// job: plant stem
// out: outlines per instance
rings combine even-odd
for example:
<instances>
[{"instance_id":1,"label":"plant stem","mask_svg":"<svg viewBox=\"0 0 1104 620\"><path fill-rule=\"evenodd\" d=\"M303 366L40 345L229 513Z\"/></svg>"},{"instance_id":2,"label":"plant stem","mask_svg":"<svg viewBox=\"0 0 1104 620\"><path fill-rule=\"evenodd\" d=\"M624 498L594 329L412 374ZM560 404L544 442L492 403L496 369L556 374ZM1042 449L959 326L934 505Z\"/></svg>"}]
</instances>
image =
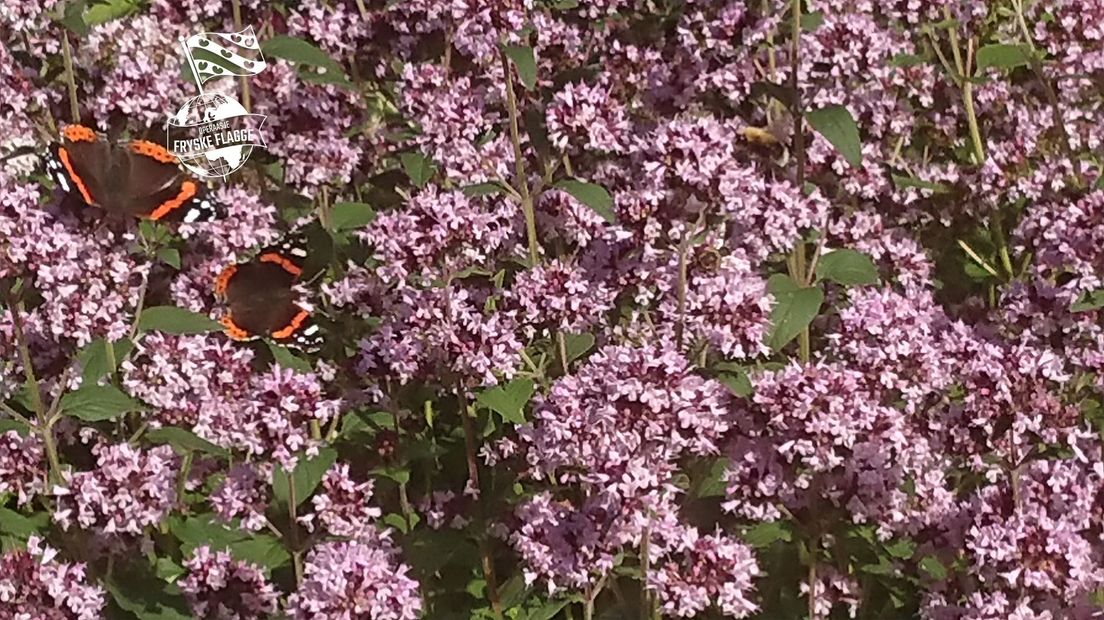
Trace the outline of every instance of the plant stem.
<instances>
[{"instance_id":1,"label":"plant stem","mask_svg":"<svg viewBox=\"0 0 1104 620\"><path fill-rule=\"evenodd\" d=\"M1023 0L1012 0L1022 38L1029 48L1030 64L1033 72L1042 86L1050 106L1054 125L1058 130L1071 165L1076 164L1076 159L1059 105L1058 99L1054 88L1050 80L1046 76L1037 55L1037 50L1025 17L1024 11ZM1080 173L1081 165L1076 165L1076 174L1078 183L1083 183Z\"/></svg>"},{"instance_id":2,"label":"plant stem","mask_svg":"<svg viewBox=\"0 0 1104 620\"><path fill-rule=\"evenodd\" d=\"M319 222L324 229L328 231L332 231L332 221L328 187L324 184L321 188L318 207Z\"/></svg>"},{"instance_id":3,"label":"plant stem","mask_svg":"<svg viewBox=\"0 0 1104 620\"><path fill-rule=\"evenodd\" d=\"M641 599L640 604L641 616L641 620L652 620L652 606L650 593L647 587L647 581L650 568L650 546L651 524L650 522L645 526L642 537L640 553L641 571Z\"/></svg>"},{"instance_id":4,"label":"plant stem","mask_svg":"<svg viewBox=\"0 0 1104 620\"><path fill-rule=\"evenodd\" d=\"M519 114L511 66L506 54L502 51L500 57L505 79L510 126L510 132L515 158L515 181L516 189L521 197L521 205L525 217L528 242L529 257L531 266L536 266L540 261L539 245L537 235L535 213L521 144L518 118Z\"/></svg>"},{"instance_id":5,"label":"plant stem","mask_svg":"<svg viewBox=\"0 0 1104 620\"><path fill-rule=\"evenodd\" d=\"M557 333L557 344L561 361L562 370L565 375L569 374L569 362L567 358L566 338L563 331L559 330Z\"/></svg>"},{"instance_id":6,"label":"plant stem","mask_svg":"<svg viewBox=\"0 0 1104 620\"><path fill-rule=\"evenodd\" d=\"M137 333L142 312L144 308L145 298L147 293L149 276L145 274L139 289L138 300L135 309L134 319L129 334L129 338L133 340Z\"/></svg>"},{"instance_id":7,"label":"plant stem","mask_svg":"<svg viewBox=\"0 0 1104 620\"><path fill-rule=\"evenodd\" d=\"M389 379L385 379L385 391L388 409L392 416L394 429L396 436L396 445L395 449L397 454L402 454L402 438L401 411L397 404L394 396L392 392L392 387ZM413 516L413 509L410 503L407 488L407 482L399 482L399 497L400 505L406 525L407 533L412 529L413 525L412 514Z\"/></svg>"},{"instance_id":8,"label":"plant stem","mask_svg":"<svg viewBox=\"0 0 1104 620\"><path fill-rule=\"evenodd\" d=\"M366 20L370 17L368 10L363 0L356 0L356 4L359 12L362 18Z\"/></svg>"},{"instance_id":9,"label":"plant stem","mask_svg":"<svg viewBox=\"0 0 1104 620\"><path fill-rule=\"evenodd\" d=\"M819 545L819 537L814 537L813 544L810 549L810 559L807 580L809 592L808 593L808 614L809 620L814 620L816 617L816 597L815 592L818 578L817 575L816 549Z\"/></svg>"},{"instance_id":10,"label":"plant stem","mask_svg":"<svg viewBox=\"0 0 1104 620\"><path fill-rule=\"evenodd\" d=\"M251 91L248 77L244 76L240 78L242 97L242 105L246 110L251 112ZM233 20L235 32L240 32L242 29L242 20L240 0L232 0L232 6Z\"/></svg>"},{"instance_id":11,"label":"plant stem","mask_svg":"<svg viewBox=\"0 0 1104 620\"><path fill-rule=\"evenodd\" d=\"M178 502L181 502L183 498L188 476L189 476L193 464L194 454L190 449L185 455L182 464L176 488L176 497Z\"/></svg>"},{"instance_id":12,"label":"plant stem","mask_svg":"<svg viewBox=\"0 0 1104 620\"><path fill-rule=\"evenodd\" d=\"M974 104L973 91L973 83L967 75L963 72L963 93L965 109L977 165L982 167L986 158ZM967 68L973 65L974 49L975 43L972 37L968 43Z\"/></svg>"},{"instance_id":13,"label":"plant stem","mask_svg":"<svg viewBox=\"0 0 1104 620\"><path fill-rule=\"evenodd\" d=\"M284 470L288 487L288 506L289 524L288 537L292 551L296 587L302 582L303 576L303 570L301 558L301 553L299 549L297 512L298 496L293 474Z\"/></svg>"},{"instance_id":14,"label":"plant stem","mask_svg":"<svg viewBox=\"0 0 1104 620\"><path fill-rule=\"evenodd\" d=\"M0 402L0 409L9 415L13 419L22 423L32 430L34 427L34 423L22 414L5 403Z\"/></svg>"},{"instance_id":15,"label":"plant stem","mask_svg":"<svg viewBox=\"0 0 1104 620\"><path fill-rule=\"evenodd\" d=\"M593 620L594 612L594 604L597 598L603 589L609 573L604 573L593 587L589 590L585 602L584 600L583 620Z\"/></svg>"},{"instance_id":16,"label":"plant stem","mask_svg":"<svg viewBox=\"0 0 1104 620\"><path fill-rule=\"evenodd\" d=\"M9 296L8 305L12 318L13 327L24 368L24 372L37 422L36 427L42 439L49 462L48 480L56 483L61 481L61 465L52 431L53 422L52 415L60 401L60 392L51 407L51 411L47 411L43 400L40 386L34 370L33 362L22 316L23 306L22 301L17 302ZM69 372L65 372L58 390L64 390Z\"/></svg>"},{"instance_id":17,"label":"plant stem","mask_svg":"<svg viewBox=\"0 0 1104 620\"><path fill-rule=\"evenodd\" d=\"M801 0L791 0L791 59L790 86L794 100L794 123L795 183L798 191L804 193L806 160L804 126L804 115L801 96L798 85L798 74L800 66L800 49L802 7ZM806 282L806 253L804 239L798 239L789 262L790 277L799 284ZM805 326L799 334L799 353L801 361L808 362L811 354L810 334L809 327Z\"/></svg>"},{"instance_id":18,"label":"plant stem","mask_svg":"<svg viewBox=\"0 0 1104 620\"><path fill-rule=\"evenodd\" d=\"M67 31L62 31L62 42L63 58L66 75L71 118L71 122L76 123L80 123L80 115L79 111L77 90L75 82L75 77L72 59L72 54Z\"/></svg>"},{"instance_id":19,"label":"plant stem","mask_svg":"<svg viewBox=\"0 0 1104 620\"><path fill-rule=\"evenodd\" d=\"M679 245L678 256L677 312L678 316L675 329L677 345L681 351L683 342L685 323L688 270L687 259L688 241L684 239Z\"/></svg>"},{"instance_id":20,"label":"plant stem","mask_svg":"<svg viewBox=\"0 0 1104 620\"><path fill-rule=\"evenodd\" d=\"M480 480L478 466L475 431L469 413L469 408L464 387L461 381L457 380L455 389L465 438L466 456L470 487L476 494L482 510L483 496ZM485 537L480 537L480 549L482 557L482 567L487 587L487 594L496 618L503 619L503 608L499 595L492 558Z\"/></svg>"}]
</instances>

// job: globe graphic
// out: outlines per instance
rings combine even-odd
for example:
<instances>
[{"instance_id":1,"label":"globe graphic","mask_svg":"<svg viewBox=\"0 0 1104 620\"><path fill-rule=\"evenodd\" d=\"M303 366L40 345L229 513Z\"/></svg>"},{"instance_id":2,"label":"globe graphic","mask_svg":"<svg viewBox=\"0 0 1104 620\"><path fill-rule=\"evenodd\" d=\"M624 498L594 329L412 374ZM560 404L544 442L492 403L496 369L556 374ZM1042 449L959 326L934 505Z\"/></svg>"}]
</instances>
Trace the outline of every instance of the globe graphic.
<instances>
[{"instance_id":1,"label":"globe graphic","mask_svg":"<svg viewBox=\"0 0 1104 620\"><path fill-rule=\"evenodd\" d=\"M169 117L168 124L175 127L187 127L248 114L247 110L237 101L220 93L204 93L188 100L176 113ZM220 148L194 155L181 157L181 163L190 170L199 175L208 177L225 176L240 168L252 152L252 145L240 145Z\"/></svg>"}]
</instances>

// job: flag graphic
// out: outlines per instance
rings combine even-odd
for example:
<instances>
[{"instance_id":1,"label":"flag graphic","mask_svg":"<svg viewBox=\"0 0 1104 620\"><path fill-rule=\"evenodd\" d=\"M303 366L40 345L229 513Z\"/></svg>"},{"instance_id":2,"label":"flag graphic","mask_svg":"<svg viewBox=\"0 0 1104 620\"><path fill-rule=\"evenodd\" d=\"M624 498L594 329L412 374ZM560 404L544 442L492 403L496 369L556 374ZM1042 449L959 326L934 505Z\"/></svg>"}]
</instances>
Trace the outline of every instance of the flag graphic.
<instances>
[{"instance_id":1,"label":"flag graphic","mask_svg":"<svg viewBox=\"0 0 1104 620\"><path fill-rule=\"evenodd\" d=\"M223 76L252 76L265 69L266 63L261 53L259 44L251 25L238 33L201 33L190 37L182 41L195 78L202 92L202 85L211 79Z\"/></svg>"}]
</instances>

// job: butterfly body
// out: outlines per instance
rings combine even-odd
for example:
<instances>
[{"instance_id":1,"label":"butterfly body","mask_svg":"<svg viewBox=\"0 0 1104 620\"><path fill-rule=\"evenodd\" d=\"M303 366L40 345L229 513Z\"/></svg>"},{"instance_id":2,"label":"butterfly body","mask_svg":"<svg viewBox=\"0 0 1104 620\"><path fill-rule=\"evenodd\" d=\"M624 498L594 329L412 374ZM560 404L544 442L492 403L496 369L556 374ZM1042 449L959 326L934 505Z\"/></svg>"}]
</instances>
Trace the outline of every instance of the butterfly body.
<instances>
[{"instance_id":1,"label":"butterfly body","mask_svg":"<svg viewBox=\"0 0 1104 620\"><path fill-rule=\"evenodd\" d=\"M53 149L53 157L47 164L48 171L65 193L79 197L85 204L98 207L111 216L125 218L141 218L159 221L179 221L189 223L209 220L215 216L214 206L206 197L206 188L202 183L186 174L180 167L177 158L160 145L148 141L138 140L117 144L108 141L84 126L72 125L63 130L62 139Z\"/></svg>"}]
</instances>

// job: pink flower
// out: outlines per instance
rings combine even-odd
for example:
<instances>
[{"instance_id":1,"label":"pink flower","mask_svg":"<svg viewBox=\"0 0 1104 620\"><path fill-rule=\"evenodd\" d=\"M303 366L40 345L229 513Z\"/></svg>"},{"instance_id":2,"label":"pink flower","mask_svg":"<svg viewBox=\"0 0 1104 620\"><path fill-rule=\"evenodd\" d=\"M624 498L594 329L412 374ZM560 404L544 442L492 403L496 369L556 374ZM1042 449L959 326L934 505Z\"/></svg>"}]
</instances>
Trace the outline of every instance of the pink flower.
<instances>
[{"instance_id":1,"label":"pink flower","mask_svg":"<svg viewBox=\"0 0 1104 620\"><path fill-rule=\"evenodd\" d=\"M317 545L307 557L304 566L304 578L299 588L288 600L288 609L291 617L300 620L316 618L365 618L373 620L413 620L420 615L422 605L417 583L407 576L408 567L394 561L395 550L385 538L372 543L358 542L327 542Z\"/></svg>"},{"instance_id":2,"label":"pink flower","mask_svg":"<svg viewBox=\"0 0 1104 620\"><path fill-rule=\"evenodd\" d=\"M53 518L66 530L74 524L81 529L92 530L110 535L139 535L148 527L160 524L175 506L177 501L176 480L179 465L178 459L169 446L160 446L145 451L125 444L99 445L93 450L97 457L97 469L90 471L70 474L64 484L54 489L57 505Z\"/></svg>"},{"instance_id":3,"label":"pink flower","mask_svg":"<svg viewBox=\"0 0 1104 620\"><path fill-rule=\"evenodd\" d=\"M186 577L180 581L180 587L197 617L230 620L259 620L269 617L277 611L279 594L257 566L243 561L235 561L227 551L212 552L209 546L201 546L196 548L184 565L188 572Z\"/></svg>"},{"instance_id":4,"label":"pink flower","mask_svg":"<svg viewBox=\"0 0 1104 620\"><path fill-rule=\"evenodd\" d=\"M73 620L96 620L101 619L105 601L103 588L88 584L85 565L56 561L57 551L43 544L39 536L32 536L27 542L27 549L10 552L0 557L0 616L16 619Z\"/></svg>"}]
</instances>

